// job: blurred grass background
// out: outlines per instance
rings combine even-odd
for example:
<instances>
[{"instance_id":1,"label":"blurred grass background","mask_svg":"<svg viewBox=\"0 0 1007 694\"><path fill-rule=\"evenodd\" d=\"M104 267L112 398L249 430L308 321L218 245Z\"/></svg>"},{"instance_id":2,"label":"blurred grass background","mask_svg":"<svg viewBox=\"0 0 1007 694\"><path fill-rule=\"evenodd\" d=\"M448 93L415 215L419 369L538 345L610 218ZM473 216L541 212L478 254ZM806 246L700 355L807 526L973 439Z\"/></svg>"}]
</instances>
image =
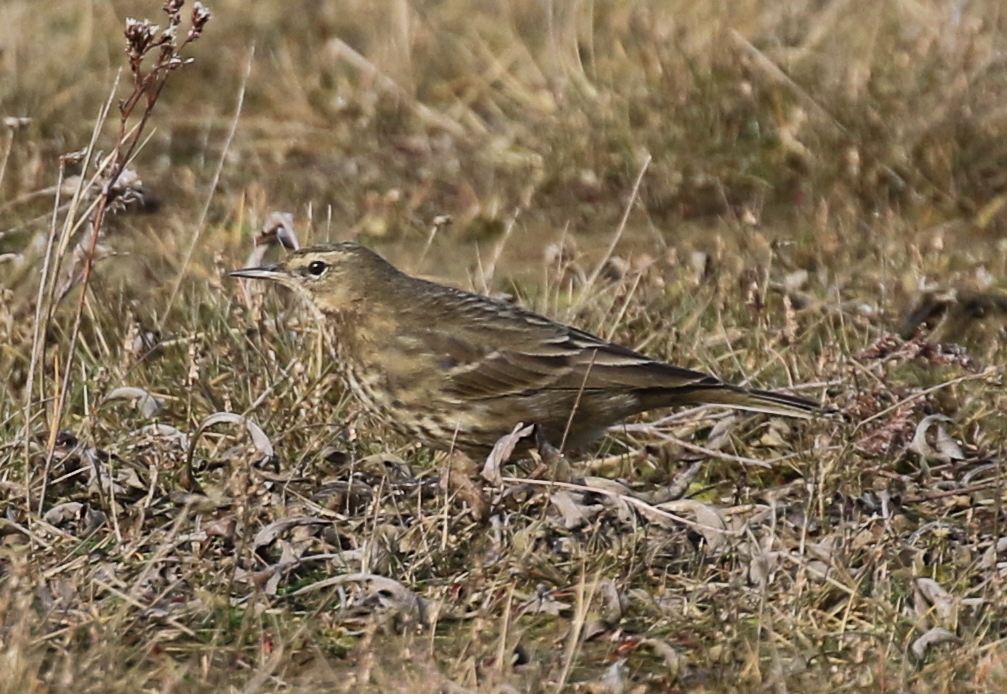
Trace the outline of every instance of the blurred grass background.
<instances>
[{"instance_id":1,"label":"blurred grass background","mask_svg":"<svg viewBox=\"0 0 1007 694\"><path fill-rule=\"evenodd\" d=\"M264 321L242 314L220 272L242 264L256 232L276 209L293 213L301 242L355 238L375 247L409 270L490 292L508 292L536 308L683 364L766 383L829 382L841 403L878 384L848 365L849 357L891 331L913 332L912 307L946 340L967 345L981 365L1003 365L1007 226L1007 10L998 2L826 0L704 2L700 0L435 1L216 0L206 36L191 48L195 62L172 77L153 115L153 134L133 165L144 182L145 205L111 219L91 293L69 424L98 444L128 451L128 418L92 413L94 394L128 382L168 396L179 427L220 409L242 410L287 370L313 378L276 394L257 414L299 466L327 441L318 423L343 421L346 411L321 365L283 329L261 346L241 339ZM0 346L3 483L15 484L27 466L18 437L31 338L30 313L61 155L84 148L124 60L121 31L126 16L159 18L156 1L4 0L0 11ZM255 687L372 687L373 691L493 691L454 631L448 664L402 659L425 645L368 638L364 649L325 623L312 647L289 612L233 613L214 602L197 618L216 625L213 634L164 658L156 635L105 641L121 625L95 605L96 618L62 640L35 629L27 587L53 565L11 558L1 614L25 620L26 628L3 633L17 691L135 691L134 687L210 691L236 680ZM732 566L702 619L662 622L642 607L633 625L639 633L669 635L694 661L691 678L649 675L666 667L644 659L624 691L747 691L829 685L852 691L995 691L1003 654L1001 619L987 614L960 635L963 646L918 669L903 656L916 624L903 612L899 585L880 597L859 582L875 632L867 645L814 624L838 598L793 602L793 618L767 643L756 624L720 615L747 569ZM755 482L768 485L815 478L809 509L824 510L832 492L855 495L881 487L893 460L904 466L913 420L881 457L835 451ZM1004 451L1003 392L997 384L973 382L936 393L928 406L952 414L979 450ZM613 283L585 307L573 300L627 215L625 231L604 276ZM514 686L529 692L561 680L546 655L563 636L526 627L546 665ZM478 548L452 559L447 552L410 576L435 583L467 568ZM895 373L895 387L930 387L959 374L908 364ZM976 586L975 566L928 548L951 583ZM158 360L132 360L146 330L183 345ZM348 445L355 456L399 446L363 426ZM706 481L739 500L755 491L723 469ZM986 533L1003 521L998 502L968 516ZM281 634L289 661L279 668L261 644ZM4 487L7 516L28 522L13 486ZM66 327L57 319L48 343L55 354L65 342ZM593 558L617 577L623 559L602 552ZM611 652L576 665L595 675ZM284 683L251 673L298 672ZM97 147L111 148L114 128L105 128ZM190 585L210 580L191 566ZM562 591L576 586L547 573ZM818 655L814 668L793 664ZM518 580L528 591L541 577ZM195 238L193 263L182 262Z\"/></svg>"},{"instance_id":2,"label":"blurred grass background","mask_svg":"<svg viewBox=\"0 0 1007 694\"><path fill-rule=\"evenodd\" d=\"M569 225L578 236L613 227L646 151L653 156L633 226L652 226L667 243L678 239L682 222L742 218L747 211L765 224L785 224L793 234L816 220L852 226L875 215L895 214L924 230L945 224L1000 233L1000 215L990 206L1003 192L1004 65L1000 50L1004 20L998 3L895 2L698 3L694 2L463 3L259 2L253 10L225 0L213 8L219 20L188 74L164 94L155 137L140 157L146 181L165 203L185 209L186 193L198 197L221 153L252 46L256 51L237 139L231 146L214 220L232 219L239 193L252 216L267 204L304 214L310 205L316 228L330 217L343 229L391 237L424 235L433 215L452 214L459 238L491 237L514 209L528 207L523 226L546 228ZM13 0L3 6L0 103L6 116L30 116L24 147L12 147L3 183L5 200L51 184L53 157L84 144L116 72L123 66L119 29L125 16L150 14L149 2L38 3Z\"/></svg>"}]
</instances>

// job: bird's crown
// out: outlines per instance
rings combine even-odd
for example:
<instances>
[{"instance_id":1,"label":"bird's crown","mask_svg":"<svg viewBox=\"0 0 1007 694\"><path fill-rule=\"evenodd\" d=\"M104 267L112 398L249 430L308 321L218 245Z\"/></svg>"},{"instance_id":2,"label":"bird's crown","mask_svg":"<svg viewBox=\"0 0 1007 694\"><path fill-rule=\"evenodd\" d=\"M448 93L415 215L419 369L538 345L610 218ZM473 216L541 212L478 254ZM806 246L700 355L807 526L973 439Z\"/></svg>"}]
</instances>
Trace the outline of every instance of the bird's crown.
<instances>
[{"instance_id":1,"label":"bird's crown","mask_svg":"<svg viewBox=\"0 0 1007 694\"><path fill-rule=\"evenodd\" d=\"M323 278L330 274L334 274L389 271L391 267L387 262L368 248L352 242L320 244L299 249L282 260L274 269L301 278L307 281Z\"/></svg>"}]
</instances>

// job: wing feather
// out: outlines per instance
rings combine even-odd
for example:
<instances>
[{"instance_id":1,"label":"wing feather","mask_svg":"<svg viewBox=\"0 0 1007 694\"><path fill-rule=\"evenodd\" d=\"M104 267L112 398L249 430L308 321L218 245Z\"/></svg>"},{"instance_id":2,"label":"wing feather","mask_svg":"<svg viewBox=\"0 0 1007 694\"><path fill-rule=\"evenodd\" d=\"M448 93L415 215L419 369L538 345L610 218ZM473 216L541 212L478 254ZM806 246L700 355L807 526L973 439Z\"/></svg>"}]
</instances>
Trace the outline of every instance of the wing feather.
<instances>
[{"instance_id":1,"label":"wing feather","mask_svg":"<svg viewBox=\"0 0 1007 694\"><path fill-rule=\"evenodd\" d=\"M409 301L398 306L400 312L416 311L416 319L399 323L410 331L399 335L400 347L408 345L415 355L429 355L428 375L440 380L439 391L461 403L484 402L516 394L538 402L548 393L567 394L580 391L606 394L594 404L614 408L603 416L616 419L651 408L690 403L722 404L733 407L796 414L816 411L817 404L799 398L730 386L713 376L654 360L628 348L523 309L485 297L416 280ZM444 302L444 291L453 292L455 301Z\"/></svg>"},{"instance_id":2,"label":"wing feather","mask_svg":"<svg viewBox=\"0 0 1007 694\"><path fill-rule=\"evenodd\" d=\"M719 380L707 375L655 361L632 350L583 331L560 324L518 308L471 295L461 308L435 325L429 325L410 338L422 344L424 349L440 355L440 365L445 367L445 391L462 400L483 400L518 394L534 394L549 391L605 390L631 392L639 389L683 387L720 384Z\"/></svg>"}]
</instances>

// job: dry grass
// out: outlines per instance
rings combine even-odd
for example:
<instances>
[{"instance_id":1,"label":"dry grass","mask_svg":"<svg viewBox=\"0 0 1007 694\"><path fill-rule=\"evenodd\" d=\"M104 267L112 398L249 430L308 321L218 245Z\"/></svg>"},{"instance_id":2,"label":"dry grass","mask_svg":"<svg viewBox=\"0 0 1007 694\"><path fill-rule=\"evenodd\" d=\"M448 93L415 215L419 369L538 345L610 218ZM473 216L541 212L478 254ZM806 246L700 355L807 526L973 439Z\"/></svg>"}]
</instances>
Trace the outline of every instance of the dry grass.
<instances>
[{"instance_id":1,"label":"dry grass","mask_svg":"<svg viewBox=\"0 0 1007 694\"><path fill-rule=\"evenodd\" d=\"M88 205L102 197L86 187L69 206L82 166L59 158L86 146L124 59L123 17L156 17L153 1L6 0L0 13L0 433L0 692L265 691L421 692L1000 691L1007 685L1007 585L1005 363L1007 73L1002 56L1007 20L999 4L916 1L586 3L217 1L205 37L185 50L197 62L172 75L150 119L149 139L132 162L142 200L119 200L90 237ZM360 237L409 270L489 292L508 292L525 304L672 361L763 386L800 385L848 413L848 421L790 422L696 410L629 424L551 483L529 480L522 464L485 492L493 502L489 524L476 523L439 481L446 462L360 417L336 384L317 335L283 295L245 294L221 272L242 265L275 209L293 212L300 242ZM38 293L48 237L65 227L66 245L45 294ZM120 139L114 106L91 151L110 153ZM98 260L86 281L78 275L94 241ZM37 296L60 296L66 299L36 313Z\"/></svg>"}]
</instances>

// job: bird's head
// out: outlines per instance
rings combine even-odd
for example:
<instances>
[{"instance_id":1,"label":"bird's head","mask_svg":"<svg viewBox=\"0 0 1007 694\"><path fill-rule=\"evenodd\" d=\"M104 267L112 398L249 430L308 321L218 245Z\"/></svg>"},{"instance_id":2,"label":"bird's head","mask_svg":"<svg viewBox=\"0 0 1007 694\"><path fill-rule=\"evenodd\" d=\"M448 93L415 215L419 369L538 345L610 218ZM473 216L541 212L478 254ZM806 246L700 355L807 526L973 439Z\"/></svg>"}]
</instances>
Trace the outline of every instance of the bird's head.
<instances>
[{"instance_id":1,"label":"bird's head","mask_svg":"<svg viewBox=\"0 0 1007 694\"><path fill-rule=\"evenodd\" d=\"M289 288L324 312L346 312L370 296L380 295L386 285L401 276L398 270L370 249L352 242L343 242L318 245L299 249L273 266L243 268L229 273L232 277L273 280Z\"/></svg>"}]
</instances>

